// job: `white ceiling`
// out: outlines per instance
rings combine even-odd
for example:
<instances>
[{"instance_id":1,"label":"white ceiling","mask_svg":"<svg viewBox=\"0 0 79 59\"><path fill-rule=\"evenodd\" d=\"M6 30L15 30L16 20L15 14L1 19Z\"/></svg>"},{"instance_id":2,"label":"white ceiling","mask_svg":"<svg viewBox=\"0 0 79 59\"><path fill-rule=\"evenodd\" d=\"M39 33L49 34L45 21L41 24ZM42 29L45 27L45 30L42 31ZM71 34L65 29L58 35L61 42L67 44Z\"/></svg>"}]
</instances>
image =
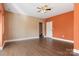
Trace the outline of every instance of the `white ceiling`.
<instances>
[{"instance_id":1,"label":"white ceiling","mask_svg":"<svg viewBox=\"0 0 79 59\"><path fill-rule=\"evenodd\" d=\"M4 3L5 9L5 10L10 12L24 14L25 15L32 16L40 18L46 18L51 16L55 16L60 14L68 12L73 10L74 6L74 4L72 3L6 3L5 5ZM42 5L45 5L46 4L51 8L53 9L49 12L43 14L43 13L36 12L38 11L37 8L38 7Z\"/></svg>"}]
</instances>

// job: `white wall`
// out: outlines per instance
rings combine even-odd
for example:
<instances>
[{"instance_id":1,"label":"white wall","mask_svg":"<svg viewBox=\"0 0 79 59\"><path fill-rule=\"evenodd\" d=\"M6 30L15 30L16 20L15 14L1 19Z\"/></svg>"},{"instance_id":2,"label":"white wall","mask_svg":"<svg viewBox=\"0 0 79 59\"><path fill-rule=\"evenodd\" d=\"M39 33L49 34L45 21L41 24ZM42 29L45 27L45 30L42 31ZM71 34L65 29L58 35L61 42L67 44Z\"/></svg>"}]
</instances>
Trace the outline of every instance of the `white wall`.
<instances>
[{"instance_id":1,"label":"white wall","mask_svg":"<svg viewBox=\"0 0 79 59\"><path fill-rule=\"evenodd\" d=\"M6 35L7 39L11 39L24 38L37 37L39 36L39 25L40 19L33 17L23 15L15 14L8 12L7 12L5 16L5 37Z\"/></svg>"}]
</instances>

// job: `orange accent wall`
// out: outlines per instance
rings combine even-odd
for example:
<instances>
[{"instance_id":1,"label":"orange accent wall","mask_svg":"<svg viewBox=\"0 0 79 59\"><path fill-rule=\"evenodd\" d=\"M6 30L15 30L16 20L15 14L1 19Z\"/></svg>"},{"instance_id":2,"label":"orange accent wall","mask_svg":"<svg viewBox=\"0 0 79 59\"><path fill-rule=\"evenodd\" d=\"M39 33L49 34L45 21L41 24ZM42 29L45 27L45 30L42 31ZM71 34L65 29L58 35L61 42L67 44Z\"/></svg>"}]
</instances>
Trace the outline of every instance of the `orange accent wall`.
<instances>
[{"instance_id":1,"label":"orange accent wall","mask_svg":"<svg viewBox=\"0 0 79 59\"><path fill-rule=\"evenodd\" d=\"M45 22L52 21L53 23L52 28L53 26L53 30L52 30L53 32L53 36L57 38L62 38L70 40L73 40L73 26L74 16L74 12L72 11L70 12L68 12L60 15L54 16L51 17L46 19ZM64 34L64 38L63 36Z\"/></svg>"},{"instance_id":2,"label":"orange accent wall","mask_svg":"<svg viewBox=\"0 0 79 59\"><path fill-rule=\"evenodd\" d=\"M74 11L74 47L75 49L79 49L79 4L75 4Z\"/></svg>"},{"instance_id":3,"label":"orange accent wall","mask_svg":"<svg viewBox=\"0 0 79 59\"><path fill-rule=\"evenodd\" d=\"M3 30L3 22L4 18L3 14L4 16L3 12L4 14L3 9L3 4L0 4L0 47L2 47L3 43L3 39L2 38L3 34L2 36Z\"/></svg>"}]
</instances>

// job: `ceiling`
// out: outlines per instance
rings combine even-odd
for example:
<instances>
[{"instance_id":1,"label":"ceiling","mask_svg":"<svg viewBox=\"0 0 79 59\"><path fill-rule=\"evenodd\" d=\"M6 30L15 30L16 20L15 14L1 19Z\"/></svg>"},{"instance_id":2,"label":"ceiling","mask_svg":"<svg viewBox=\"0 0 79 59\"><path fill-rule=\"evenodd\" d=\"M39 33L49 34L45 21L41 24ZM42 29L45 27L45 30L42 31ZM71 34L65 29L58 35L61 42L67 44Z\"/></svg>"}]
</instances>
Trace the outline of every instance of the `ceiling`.
<instances>
[{"instance_id":1,"label":"ceiling","mask_svg":"<svg viewBox=\"0 0 79 59\"><path fill-rule=\"evenodd\" d=\"M48 18L49 17L58 15L64 13L68 12L73 10L74 6L74 4L72 3L6 3L5 5L4 3L5 9L5 10L10 12L17 13L30 16L37 17L42 19L43 18ZM37 7L41 7L39 6L44 5L46 4L51 8L53 9L49 12L45 13L40 13L36 11L38 11Z\"/></svg>"}]
</instances>

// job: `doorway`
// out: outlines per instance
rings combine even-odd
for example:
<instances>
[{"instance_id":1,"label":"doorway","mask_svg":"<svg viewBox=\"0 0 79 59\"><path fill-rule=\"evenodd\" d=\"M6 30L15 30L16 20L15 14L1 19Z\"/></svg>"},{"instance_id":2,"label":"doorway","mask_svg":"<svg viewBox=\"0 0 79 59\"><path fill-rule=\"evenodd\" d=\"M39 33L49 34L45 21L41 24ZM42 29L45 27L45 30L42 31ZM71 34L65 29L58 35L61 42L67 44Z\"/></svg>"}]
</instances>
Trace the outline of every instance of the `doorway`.
<instances>
[{"instance_id":1,"label":"doorway","mask_svg":"<svg viewBox=\"0 0 79 59\"><path fill-rule=\"evenodd\" d=\"M44 37L43 34L43 23L41 22L39 22L39 38L43 38Z\"/></svg>"},{"instance_id":2,"label":"doorway","mask_svg":"<svg viewBox=\"0 0 79 59\"><path fill-rule=\"evenodd\" d=\"M46 24L46 37L52 37L53 36L52 25L52 21L48 22Z\"/></svg>"}]
</instances>

